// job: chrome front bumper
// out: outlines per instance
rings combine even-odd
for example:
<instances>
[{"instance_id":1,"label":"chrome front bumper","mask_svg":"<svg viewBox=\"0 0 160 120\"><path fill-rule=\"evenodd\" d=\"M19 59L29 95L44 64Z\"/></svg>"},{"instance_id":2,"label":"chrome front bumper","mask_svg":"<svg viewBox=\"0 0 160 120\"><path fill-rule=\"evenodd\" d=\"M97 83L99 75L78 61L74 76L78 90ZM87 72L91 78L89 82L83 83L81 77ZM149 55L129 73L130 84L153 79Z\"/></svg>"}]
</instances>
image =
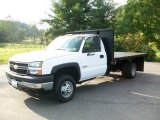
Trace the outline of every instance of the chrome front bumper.
<instances>
[{"instance_id":1,"label":"chrome front bumper","mask_svg":"<svg viewBox=\"0 0 160 120\"><path fill-rule=\"evenodd\" d=\"M53 82L43 83L34 83L20 82L15 80L13 80L17 82L17 86L21 86L33 89L38 89L51 90L53 89ZM12 79L8 78L8 82L12 85L12 81L11 83Z\"/></svg>"},{"instance_id":2,"label":"chrome front bumper","mask_svg":"<svg viewBox=\"0 0 160 120\"><path fill-rule=\"evenodd\" d=\"M54 80L54 76L50 75L38 76L24 76L18 75L10 71L7 71L6 74L9 84L11 84L12 86L17 88L17 90L19 86L20 87L34 89L39 89L48 90L52 90L53 88ZM13 85L13 82L16 84L17 85Z\"/></svg>"}]
</instances>

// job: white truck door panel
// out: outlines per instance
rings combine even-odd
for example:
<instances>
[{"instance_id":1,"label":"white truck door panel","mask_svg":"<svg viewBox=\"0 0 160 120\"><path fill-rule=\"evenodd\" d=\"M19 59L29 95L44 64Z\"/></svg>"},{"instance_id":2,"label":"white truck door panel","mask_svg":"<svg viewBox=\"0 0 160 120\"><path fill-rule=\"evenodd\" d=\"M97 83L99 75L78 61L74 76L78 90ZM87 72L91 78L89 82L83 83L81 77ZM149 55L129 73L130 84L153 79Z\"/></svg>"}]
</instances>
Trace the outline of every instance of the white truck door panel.
<instances>
[{"instance_id":1,"label":"white truck door panel","mask_svg":"<svg viewBox=\"0 0 160 120\"><path fill-rule=\"evenodd\" d=\"M84 52L82 49L82 54L80 58L81 60L81 66L80 64L81 70L81 78L80 82L81 81L88 79L93 78L97 76L104 75L106 71L107 67L106 52L105 54L103 43L99 40L100 43L98 44L101 45L100 50L93 50L96 52L92 52L92 50L89 54L89 52ZM85 42L84 45L85 47Z\"/></svg>"},{"instance_id":2,"label":"white truck door panel","mask_svg":"<svg viewBox=\"0 0 160 120\"><path fill-rule=\"evenodd\" d=\"M96 52L94 55L88 56L87 56L86 52L83 56L83 60L84 60L81 65L81 79L83 80L95 77L99 75L104 75L105 71L106 73L106 69L107 65L105 60L104 62L105 59L104 58L100 58L100 54L101 55L105 56L100 52Z\"/></svg>"}]
</instances>

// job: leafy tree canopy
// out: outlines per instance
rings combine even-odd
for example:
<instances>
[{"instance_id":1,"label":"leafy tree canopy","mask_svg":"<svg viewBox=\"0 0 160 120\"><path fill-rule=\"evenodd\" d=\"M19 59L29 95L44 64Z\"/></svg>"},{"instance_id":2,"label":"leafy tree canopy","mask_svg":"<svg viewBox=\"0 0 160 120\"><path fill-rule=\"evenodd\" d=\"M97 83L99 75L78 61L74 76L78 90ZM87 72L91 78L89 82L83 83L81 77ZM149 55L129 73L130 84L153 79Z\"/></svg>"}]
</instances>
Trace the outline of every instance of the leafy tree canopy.
<instances>
[{"instance_id":1,"label":"leafy tree canopy","mask_svg":"<svg viewBox=\"0 0 160 120\"><path fill-rule=\"evenodd\" d=\"M138 32L142 32L146 38L146 42L153 41L158 41L158 36L160 33L160 1L158 0L128 0L127 4L124 6L119 7L116 11L116 33L119 34L125 34L130 33L134 34Z\"/></svg>"},{"instance_id":2,"label":"leafy tree canopy","mask_svg":"<svg viewBox=\"0 0 160 120\"><path fill-rule=\"evenodd\" d=\"M113 22L112 22L114 10L115 6L112 0L73 0L59 0L53 2L51 11L53 12L51 16L50 14L50 19L44 20L44 21L48 23L51 27L48 33L50 33L54 36L64 33L68 31L79 30L97 28L104 28L112 26Z\"/></svg>"}]
</instances>

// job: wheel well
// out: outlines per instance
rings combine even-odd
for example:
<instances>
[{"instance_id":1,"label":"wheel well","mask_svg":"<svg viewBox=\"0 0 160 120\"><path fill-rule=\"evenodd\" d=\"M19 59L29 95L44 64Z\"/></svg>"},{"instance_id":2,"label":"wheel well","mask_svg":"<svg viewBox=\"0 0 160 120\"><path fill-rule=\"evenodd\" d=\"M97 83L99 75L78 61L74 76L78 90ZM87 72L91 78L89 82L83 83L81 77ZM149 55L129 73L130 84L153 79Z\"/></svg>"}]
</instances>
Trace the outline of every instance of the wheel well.
<instances>
[{"instance_id":1,"label":"wheel well","mask_svg":"<svg viewBox=\"0 0 160 120\"><path fill-rule=\"evenodd\" d=\"M55 78L63 74L67 74L72 76L74 79L76 83L78 83L80 78L79 70L75 67L74 66L72 67L68 67L62 68L58 70L54 73L55 77Z\"/></svg>"},{"instance_id":2,"label":"wheel well","mask_svg":"<svg viewBox=\"0 0 160 120\"><path fill-rule=\"evenodd\" d=\"M137 58L130 59L122 62L121 67L122 70L123 65L127 63L135 63L137 68L137 71L144 71L144 57L135 57Z\"/></svg>"},{"instance_id":3,"label":"wheel well","mask_svg":"<svg viewBox=\"0 0 160 120\"><path fill-rule=\"evenodd\" d=\"M144 71L144 57L138 57L132 60L134 63L135 63L137 67L137 71Z\"/></svg>"}]
</instances>

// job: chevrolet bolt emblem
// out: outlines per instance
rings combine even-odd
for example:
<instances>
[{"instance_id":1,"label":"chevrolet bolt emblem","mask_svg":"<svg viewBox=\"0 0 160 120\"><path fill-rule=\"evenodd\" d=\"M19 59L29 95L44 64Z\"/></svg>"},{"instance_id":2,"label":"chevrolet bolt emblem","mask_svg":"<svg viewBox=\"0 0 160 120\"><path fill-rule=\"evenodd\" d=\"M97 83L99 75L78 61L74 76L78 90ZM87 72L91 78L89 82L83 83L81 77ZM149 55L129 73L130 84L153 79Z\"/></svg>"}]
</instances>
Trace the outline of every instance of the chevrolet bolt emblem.
<instances>
[{"instance_id":1,"label":"chevrolet bolt emblem","mask_svg":"<svg viewBox=\"0 0 160 120\"><path fill-rule=\"evenodd\" d=\"M18 66L16 65L13 66L14 69L18 69Z\"/></svg>"}]
</instances>

